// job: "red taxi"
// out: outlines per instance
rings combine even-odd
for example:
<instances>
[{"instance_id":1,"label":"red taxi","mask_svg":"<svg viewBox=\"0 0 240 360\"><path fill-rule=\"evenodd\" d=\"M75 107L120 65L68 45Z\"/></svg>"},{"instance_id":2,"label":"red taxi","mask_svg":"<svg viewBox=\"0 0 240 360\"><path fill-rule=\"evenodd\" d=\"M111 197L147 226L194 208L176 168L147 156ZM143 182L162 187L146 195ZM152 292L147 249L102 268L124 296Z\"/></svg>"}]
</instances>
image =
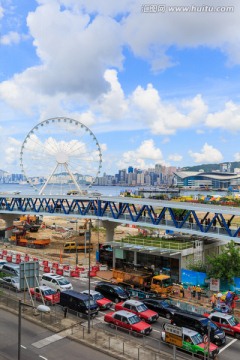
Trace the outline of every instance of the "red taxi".
<instances>
[{"instance_id":1,"label":"red taxi","mask_svg":"<svg viewBox=\"0 0 240 360\"><path fill-rule=\"evenodd\" d=\"M227 333L234 336L238 339L240 339L240 323L235 319L233 315L215 311L217 312L207 313L205 313L204 316L207 316L212 321L219 327Z\"/></svg>"},{"instance_id":2,"label":"red taxi","mask_svg":"<svg viewBox=\"0 0 240 360\"><path fill-rule=\"evenodd\" d=\"M111 328L116 326L133 332L133 334L149 335L151 333L152 329L150 325L143 321L136 315L130 312L123 310L114 312L107 313L104 317L104 321L110 324Z\"/></svg>"},{"instance_id":3,"label":"red taxi","mask_svg":"<svg viewBox=\"0 0 240 360\"><path fill-rule=\"evenodd\" d=\"M48 304L55 304L60 302L60 293L55 290L54 290L47 286L38 286L40 287L30 288L29 291L31 295L32 296L38 300L42 301L42 298Z\"/></svg>"},{"instance_id":4,"label":"red taxi","mask_svg":"<svg viewBox=\"0 0 240 360\"><path fill-rule=\"evenodd\" d=\"M153 322L157 321L158 317L159 317L158 313L152 310L148 309L148 307L142 302L135 300L127 300L124 302L122 302L115 305L115 309L116 311L121 310L125 310L133 313L139 316L140 319L145 321L149 323L153 323Z\"/></svg>"},{"instance_id":5,"label":"red taxi","mask_svg":"<svg viewBox=\"0 0 240 360\"><path fill-rule=\"evenodd\" d=\"M103 296L100 292L94 290L90 290L90 297L93 301L97 303L98 307L102 310L110 309L113 303L108 299ZM89 295L89 290L85 290L81 292L84 294Z\"/></svg>"}]
</instances>

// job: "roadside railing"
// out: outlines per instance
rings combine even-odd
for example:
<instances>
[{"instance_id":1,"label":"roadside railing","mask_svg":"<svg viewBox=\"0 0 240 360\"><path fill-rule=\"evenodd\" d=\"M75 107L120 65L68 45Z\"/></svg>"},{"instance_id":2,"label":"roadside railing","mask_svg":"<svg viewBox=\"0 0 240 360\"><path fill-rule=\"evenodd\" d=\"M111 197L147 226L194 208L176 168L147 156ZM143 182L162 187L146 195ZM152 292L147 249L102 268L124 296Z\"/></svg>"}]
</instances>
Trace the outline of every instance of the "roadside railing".
<instances>
[{"instance_id":1,"label":"roadside railing","mask_svg":"<svg viewBox=\"0 0 240 360\"><path fill-rule=\"evenodd\" d=\"M159 249L179 250L177 251L179 251L187 249L192 248L194 247L194 243L193 241L183 242L177 242L176 240L172 241L162 240L154 238L154 239L135 238L131 237L132 238L125 238L120 240L116 240L114 241L119 243L123 246L125 244L129 244L134 246L155 247Z\"/></svg>"}]
</instances>

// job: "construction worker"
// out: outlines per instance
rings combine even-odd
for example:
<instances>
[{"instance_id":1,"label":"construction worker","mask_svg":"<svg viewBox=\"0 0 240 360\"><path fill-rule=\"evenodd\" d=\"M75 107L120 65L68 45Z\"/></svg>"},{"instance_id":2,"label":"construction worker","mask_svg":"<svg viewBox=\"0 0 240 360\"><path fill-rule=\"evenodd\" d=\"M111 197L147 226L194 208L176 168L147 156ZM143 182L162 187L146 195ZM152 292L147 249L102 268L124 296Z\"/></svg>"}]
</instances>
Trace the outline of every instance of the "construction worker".
<instances>
[{"instance_id":1,"label":"construction worker","mask_svg":"<svg viewBox=\"0 0 240 360\"><path fill-rule=\"evenodd\" d=\"M196 296L196 287L194 284L192 287L192 297L195 298Z\"/></svg>"},{"instance_id":2,"label":"construction worker","mask_svg":"<svg viewBox=\"0 0 240 360\"><path fill-rule=\"evenodd\" d=\"M216 306L217 302L217 300L215 294L212 294L211 298L210 299L211 305L213 310Z\"/></svg>"},{"instance_id":3,"label":"construction worker","mask_svg":"<svg viewBox=\"0 0 240 360\"><path fill-rule=\"evenodd\" d=\"M198 286L197 284L196 291L198 299L199 300L201 300L201 294L202 290L199 284Z\"/></svg>"},{"instance_id":4,"label":"construction worker","mask_svg":"<svg viewBox=\"0 0 240 360\"><path fill-rule=\"evenodd\" d=\"M179 287L179 294L181 298L184 298L185 296L183 284L180 284Z\"/></svg>"}]
</instances>

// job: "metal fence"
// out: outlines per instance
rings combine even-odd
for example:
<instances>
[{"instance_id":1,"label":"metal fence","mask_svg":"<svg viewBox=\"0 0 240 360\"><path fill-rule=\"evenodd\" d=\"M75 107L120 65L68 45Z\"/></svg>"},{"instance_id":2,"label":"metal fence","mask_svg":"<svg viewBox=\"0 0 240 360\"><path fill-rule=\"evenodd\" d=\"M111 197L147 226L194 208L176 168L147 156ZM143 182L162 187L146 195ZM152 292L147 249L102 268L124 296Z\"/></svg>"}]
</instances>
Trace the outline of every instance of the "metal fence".
<instances>
[{"instance_id":1,"label":"metal fence","mask_svg":"<svg viewBox=\"0 0 240 360\"><path fill-rule=\"evenodd\" d=\"M112 355L121 355L128 359L135 360L168 360L175 359L175 351L171 344L167 353L165 343L161 341L160 337L149 336L145 336L129 331L129 332L117 326L112 329L99 318L91 319L90 328L88 328L88 322L86 317L79 313L71 311L67 313L66 323L62 306L57 305L51 306L51 312L47 314L36 311L36 308L29 307L22 305L22 317L27 319L36 321L45 326L50 326L50 329L59 333L62 331L65 336L69 336L88 345ZM19 299L14 296L12 297L0 291L0 304L9 310L11 309L18 313ZM195 359L194 354L190 354L185 357L187 359ZM30 302L25 303L30 305Z\"/></svg>"}]
</instances>

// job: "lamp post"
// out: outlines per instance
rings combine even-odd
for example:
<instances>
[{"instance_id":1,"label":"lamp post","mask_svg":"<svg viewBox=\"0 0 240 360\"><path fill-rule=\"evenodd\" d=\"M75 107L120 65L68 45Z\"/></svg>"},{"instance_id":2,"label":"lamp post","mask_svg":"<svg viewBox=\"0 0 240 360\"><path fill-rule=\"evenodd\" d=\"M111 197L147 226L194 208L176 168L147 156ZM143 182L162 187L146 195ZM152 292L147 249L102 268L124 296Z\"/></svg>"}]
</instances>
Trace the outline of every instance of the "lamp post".
<instances>
[{"instance_id":1,"label":"lamp post","mask_svg":"<svg viewBox=\"0 0 240 360\"><path fill-rule=\"evenodd\" d=\"M207 352L207 359L209 360L210 358L210 339L211 325L210 321L208 321L207 330L208 328L208 337L207 350L208 354Z\"/></svg>"},{"instance_id":2,"label":"lamp post","mask_svg":"<svg viewBox=\"0 0 240 360\"><path fill-rule=\"evenodd\" d=\"M90 245L91 237L90 224L89 222L89 227L88 231L85 232L85 250L86 248L86 244L88 240L88 243L88 261L88 334L90 334L90 266L91 264L90 259Z\"/></svg>"},{"instance_id":3,"label":"lamp post","mask_svg":"<svg viewBox=\"0 0 240 360\"><path fill-rule=\"evenodd\" d=\"M24 306L34 308L34 306L27 304L21 302L23 301L19 300L18 305L18 358L16 359L21 360L21 328L22 310L22 306ZM42 313L48 313L50 312L50 308L48 306L44 305L39 305L37 308L38 311Z\"/></svg>"},{"instance_id":4,"label":"lamp post","mask_svg":"<svg viewBox=\"0 0 240 360\"><path fill-rule=\"evenodd\" d=\"M76 242L76 268L78 265L78 253L77 244L77 240ZM77 230L78 226L78 221L76 218L76 230L77 236L79 235L78 228Z\"/></svg>"}]
</instances>

